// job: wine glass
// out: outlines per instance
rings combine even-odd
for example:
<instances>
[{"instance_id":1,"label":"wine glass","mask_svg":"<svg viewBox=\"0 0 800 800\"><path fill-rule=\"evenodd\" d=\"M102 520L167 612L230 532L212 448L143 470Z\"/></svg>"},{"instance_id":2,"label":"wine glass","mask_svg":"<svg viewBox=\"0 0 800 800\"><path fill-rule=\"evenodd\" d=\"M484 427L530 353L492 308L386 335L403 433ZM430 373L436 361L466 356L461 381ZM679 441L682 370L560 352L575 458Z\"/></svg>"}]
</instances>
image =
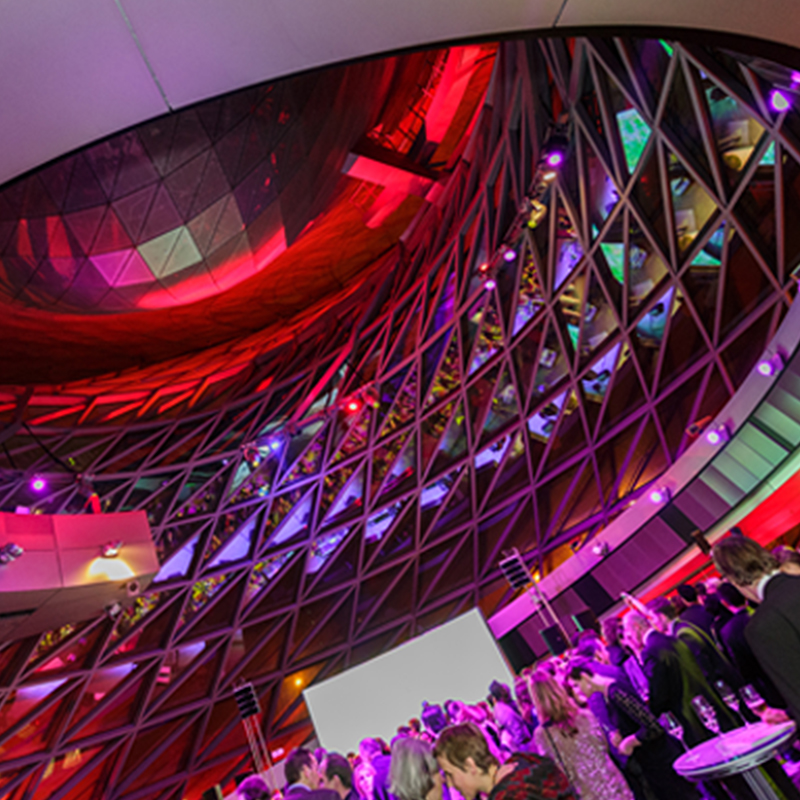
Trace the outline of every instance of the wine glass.
<instances>
[{"instance_id":1,"label":"wine glass","mask_svg":"<svg viewBox=\"0 0 800 800\"><path fill-rule=\"evenodd\" d=\"M762 712L767 704L752 685L745 685L740 691L741 696L747 706L756 716L760 716L760 712Z\"/></svg>"},{"instance_id":2,"label":"wine glass","mask_svg":"<svg viewBox=\"0 0 800 800\"><path fill-rule=\"evenodd\" d=\"M720 734L720 727L714 710L710 702L704 696L696 696L691 701L694 709L700 718L705 728L716 735Z\"/></svg>"},{"instance_id":3,"label":"wine glass","mask_svg":"<svg viewBox=\"0 0 800 800\"><path fill-rule=\"evenodd\" d=\"M679 741L685 750L686 746L684 742L684 730L682 724L672 712L664 712L659 718L660 723L667 733Z\"/></svg>"},{"instance_id":4,"label":"wine glass","mask_svg":"<svg viewBox=\"0 0 800 800\"><path fill-rule=\"evenodd\" d=\"M741 708L738 696L736 694L722 679L716 681L714 685L722 700L737 716L741 717Z\"/></svg>"}]
</instances>

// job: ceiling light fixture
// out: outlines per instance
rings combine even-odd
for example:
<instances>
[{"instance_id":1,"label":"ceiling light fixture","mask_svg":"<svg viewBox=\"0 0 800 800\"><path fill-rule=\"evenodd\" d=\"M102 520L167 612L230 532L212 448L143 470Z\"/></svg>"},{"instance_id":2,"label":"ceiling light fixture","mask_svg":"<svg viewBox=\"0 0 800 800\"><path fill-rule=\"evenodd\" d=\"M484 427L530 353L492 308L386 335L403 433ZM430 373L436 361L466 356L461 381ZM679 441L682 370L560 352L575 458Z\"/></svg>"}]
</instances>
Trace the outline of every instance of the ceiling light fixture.
<instances>
[{"instance_id":1,"label":"ceiling light fixture","mask_svg":"<svg viewBox=\"0 0 800 800\"><path fill-rule=\"evenodd\" d=\"M782 357L778 352L771 357L762 359L757 366L757 370L762 376L769 377L774 375L782 370L784 366L784 361Z\"/></svg>"},{"instance_id":2,"label":"ceiling light fixture","mask_svg":"<svg viewBox=\"0 0 800 800\"><path fill-rule=\"evenodd\" d=\"M780 113L786 111L790 107L790 103L786 95L776 89L771 92L770 97L770 104L774 110Z\"/></svg>"},{"instance_id":3,"label":"ceiling light fixture","mask_svg":"<svg viewBox=\"0 0 800 800\"><path fill-rule=\"evenodd\" d=\"M40 493L44 491L47 487L47 481L43 477L36 475L31 479L30 486L33 491Z\"/></svg>"},{"instance_id":4,"label":"ceiling light fixture","mask_svg":"<svg viewBox=\"0 0 800 800\"><path fill-rule=\"evenodd\" d=\"M706 435L706 440L711 444L715 446L729 440L730 434L726 425L723 424L708 431Z\"/></svg>"},{"instance_id":5,"label":"ceiling light fixture","mask_svg":"<svg viewBox=\"0 0 800 800\"><path fill-rule=\"evenodd\" d=\"M651 501L656 504L666 503L670 498L670 491L665 487L660 487L662 488L657 488L652 491L649 496Z\"/></svg>"}]
</instances>

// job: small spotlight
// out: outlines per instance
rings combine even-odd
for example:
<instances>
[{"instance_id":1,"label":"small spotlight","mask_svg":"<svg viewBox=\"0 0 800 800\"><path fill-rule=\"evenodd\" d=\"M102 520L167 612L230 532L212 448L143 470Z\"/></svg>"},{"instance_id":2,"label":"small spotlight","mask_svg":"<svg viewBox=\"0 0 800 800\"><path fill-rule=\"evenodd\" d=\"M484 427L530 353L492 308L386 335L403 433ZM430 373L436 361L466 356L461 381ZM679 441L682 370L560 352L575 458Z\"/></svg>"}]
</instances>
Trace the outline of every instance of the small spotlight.
<instances>
[{"instance_id":1,"label":"small spotlight","mask_svg":"<svg viewBox=\"0 0 800 800\"><path fill-rule=\"evenodd\" d=\"M360 402L354 398L346 402L345 406L345 410L349 413L355 413L359 411L361 407Z\"/></svg>"},{"instance_id":2,"label":"small spotlight","mask_svg":"<svg viewBox=\"0 0 800 800\"><path fill-rule=\"evenodd\" d=\"M553 151L546 156L546 161L547 165L554 168L560 166L563 162L564 158L563 154L559 151Z\"/></svg>"},{"instance_id":3,"label":"small spotlight","mask_svg":"<svg viewBox=\"0 0 800 800\"><path fill-rule=\"evenodd\" d=\"M101 552L103 558L115 558L118 556L123 545L122 541L117 540L115 541L110 541L103 545Z\"/></svg>"},{"instance_id":4,"label":"small spotlight","mask_svg":"<svg viewBox=\"0 0 800 800\"><path fill-rule=\"evenodd\" d=\"M596 542L592 547L592 553L598 557L603 558L607 556L609 552L609 546L607 542Z\"/></svg>"},{"instance_id":5,"label":"small spotlight","mask_svg":"<svg viewBox=\"0 0 800 800\"><path fill-rule=\"evenodd\" d=\"M0 564L7 564L15 560L24 554L24 550L21 546L10 542L0 547Z\"/></svg>"},{"instance_id":6,"label":"small spotlight","mask_svg":"<svg viewBox=\"0 0 800 800\"><path fill-rule=\"evenodd\" d=\"M778 90L773 90L770 95L770 103L773 109L778 112L784 112L789 108L790 104L788 98L783 93Z\"/></svg>"},{"instance_id":7,"label":"small spotlight","mask_svg":"<svg viewBox=\"0 0 800 800\"><path fill-rule=\"evenodd\" d=\"M484 288L486 291L490 291L496 288L496 281L492 278L488 278L484 283Z\"/></svg>"},{"instance_id":8,"label":"small spotlight","mask_svg":"<svg viewBox=\"0 0 800 800\"><path fill-rule=\"evenodd\" d=\"M510 262L514 260L517 256L516 250L509 248L504 251L503 257L506 262Z\"/></svg>"},{"instance_id":9,"label":"small spotlight","mask_svg":"<svg viewBox=\"0 0 800 800\"><path fill-rule=\"evenodd\" d=\"M488 262L484 262L479 265L478 270L480 273L484 274L489 271L490 267L490 266Z\"/></svg>"},{"instance_id":10,"label":"small spotlight","mask_svg":"<svg viewBox=\"0 0 800 800\"><path fill-rule=\"evenodd\" d=\"M43 492L47 487L47 482L43 477L39 476L34 476L30 484L32 490L38 493Z\"/></svg>"},{"instance_id":11,"label":"small spotlight","mask_svg":"<svg viewBox=\"0 0 800 800\"><path fill-rule=\"evenodd\" d=\"M660 504L668 501L670 497L670 494L668 489L664 487L655 489L651 492L649 496L651 501L656 504Z\"/></svg>"},{"instance_id":12,"label":"small spotlight","mask_svg":"<svg viewBox=\"0 0 800 800\"><path fill-rule=\"evenodd\" d=\"M543 174L542 179L549 182L553 180L557 177L557 173L553 170L549 170Z\"/></svg>"},{"instance_id":13,"label":"small spotlight","mask_svg":"<svg viewBox=\"0 0 800 800\"><path fill-rule=\"evenodd\" d=\"M303 683L302 678L298 677L296 677L294 683L296 687L298 687L302 686Z\"/></svg>"},{"instance_id":14,"label":"small spotlight","mask_svg":"<svg viewBox=\"0 0 800 800\"><path fill-rule=\"evenodd\" d=\"M777 353L771 357L763 359L757 366L757 371L762 375L768 377L772 376L783 369L784 363L782 356L778 353Z\"/></svg>"},{"instance_id":15,"label":"small spotlight","mask_svg":"<svg viewBox=\"0 0 800 800\"><path fill-rule=\"evenodd\" d=\"M720 425L719 427L712 429L706 434L706 438L709 443L715 446L730 439L728 430L725 425Z\"/></svg>"}]
</instances>

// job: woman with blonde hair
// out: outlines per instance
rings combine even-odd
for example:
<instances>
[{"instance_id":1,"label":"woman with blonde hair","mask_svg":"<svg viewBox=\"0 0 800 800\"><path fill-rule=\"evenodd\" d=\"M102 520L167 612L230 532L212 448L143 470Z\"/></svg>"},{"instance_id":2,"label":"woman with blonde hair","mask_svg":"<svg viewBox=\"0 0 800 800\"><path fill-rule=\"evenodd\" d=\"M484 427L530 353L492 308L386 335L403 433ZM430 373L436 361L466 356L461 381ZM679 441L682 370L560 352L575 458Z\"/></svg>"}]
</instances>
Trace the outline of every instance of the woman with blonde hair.
<instances>
[{"instance_id":1,"label":"woman with blonde hair","mask_svg":"<svg viewBox=\"0 0 800 800\"><path fill-rule=\"evenodd\" d=\"M565 773L582 800L633 800L633 795L623 776L609 757L607 741L598 720L588 711L578 708L568 695L564 687L551 675L543 671L538 671L530 677L530 686L534 707L540 724L533 733L538 752L551 758Z\"/></svg>"}]
</instances>

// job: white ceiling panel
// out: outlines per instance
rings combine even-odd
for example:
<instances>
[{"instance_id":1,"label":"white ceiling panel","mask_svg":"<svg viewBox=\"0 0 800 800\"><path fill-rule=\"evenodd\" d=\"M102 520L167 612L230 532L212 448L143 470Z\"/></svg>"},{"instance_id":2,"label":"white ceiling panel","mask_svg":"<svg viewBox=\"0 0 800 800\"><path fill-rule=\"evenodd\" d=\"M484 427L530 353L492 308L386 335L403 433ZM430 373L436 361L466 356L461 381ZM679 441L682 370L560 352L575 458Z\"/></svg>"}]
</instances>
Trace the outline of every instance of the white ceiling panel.
<instances>
[{"instance_id":1,"label":"white ceiling panel","mask_svg":"<svg viewBox=\"0 0 800 800\"><path fill-rule=\"evenodd\" d=\"M550 27L556 17L562 0L522 1L488 3L483 0L404 0L229 0L223 3L218 0L121 0L138 38L173 107L180 107L220 93L312 67L403 48L502 31Z\"/></svg>"},{"instance_id":2,"label":"white ceiling panel","mask_svg":"<svg viewBox=\"0 0 800 800\"><path fill-rule=\"evenodd\" d=\"M167 110L159 93L113 0L5 0L0 7L0 183L74 148Z\"/></svg>"}]
</instances>

